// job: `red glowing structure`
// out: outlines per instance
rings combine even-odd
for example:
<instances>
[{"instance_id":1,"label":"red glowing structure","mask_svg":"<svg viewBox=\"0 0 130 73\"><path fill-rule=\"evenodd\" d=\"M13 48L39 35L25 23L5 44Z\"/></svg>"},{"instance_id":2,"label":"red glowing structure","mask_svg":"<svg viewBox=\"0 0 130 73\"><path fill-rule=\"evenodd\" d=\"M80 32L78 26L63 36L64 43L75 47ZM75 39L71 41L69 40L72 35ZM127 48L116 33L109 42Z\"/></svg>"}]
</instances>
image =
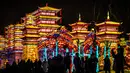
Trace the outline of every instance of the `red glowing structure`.
<instances>
[{"instance_id":1,"label":"red glowing structure","mask_svg":"<svg viewBox=\"0 0 130 73\"><path fill-rule=\"evenodd\" d=\"M55 51L56 47L56 45L58 48L58 53L61 54L65 54L67 48L69 51L70 52L72 52L73 49L76 53L77 49L76 45L73 44L72 36L69 32L68 29L67 31L63 25L61 28L60 26L60 29L55 32L51 33L50 35L46 36L48 38L46 39L45 40L40 42L39 45L40 53L40 57L42 57L43 53L41 50L45 48L49 49L48 50L48 53L53 53L51 52ZM58 43L58 45L57 45L56 44L57 41Z\"/></svg>"}]
</instances>

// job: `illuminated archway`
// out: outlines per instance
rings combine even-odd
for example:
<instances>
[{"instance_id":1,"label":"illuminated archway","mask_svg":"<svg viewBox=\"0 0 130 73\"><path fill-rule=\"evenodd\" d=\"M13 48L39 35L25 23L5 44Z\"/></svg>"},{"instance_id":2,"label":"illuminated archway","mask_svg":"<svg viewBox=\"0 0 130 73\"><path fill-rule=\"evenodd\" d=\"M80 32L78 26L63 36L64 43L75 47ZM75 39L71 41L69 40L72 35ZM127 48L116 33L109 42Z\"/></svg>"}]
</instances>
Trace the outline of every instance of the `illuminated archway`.
<instances>
[{"instance_id":1,"label":"illuminated archway","mask_svg":"<svg viewBox=\"0 0 130 73\"><path fill-rule=\"evenodd\" d=\"M76 53L77 49L77 46L73 44L72 37L73 36L69 34L69 32L64 28L66 27L61 27L59 31L58 29L58 31L51 34L47 36L46 35L46 39L41 41L40 42L38 46L39 46L38 49L39 47L39 51L40 59L44 59L42 58L43 56L43 51L47 51L44 49L46 48L49 56L51 52L51 55L54 54L56 55L56 49L58 49L58 53L61 54L65 53L67 48L69 52L72 52L73 49Z\"/></svg>"}]
</instances>

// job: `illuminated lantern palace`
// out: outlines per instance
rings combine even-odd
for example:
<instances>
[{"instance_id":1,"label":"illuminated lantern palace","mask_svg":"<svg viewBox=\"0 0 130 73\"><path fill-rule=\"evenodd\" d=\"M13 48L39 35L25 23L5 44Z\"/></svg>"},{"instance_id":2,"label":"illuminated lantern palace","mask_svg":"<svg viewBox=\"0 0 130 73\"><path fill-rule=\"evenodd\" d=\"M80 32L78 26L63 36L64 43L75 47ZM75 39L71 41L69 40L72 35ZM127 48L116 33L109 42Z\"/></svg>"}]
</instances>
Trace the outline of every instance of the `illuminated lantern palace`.
<instances>
[{"instance_id":1,"label":"illuminated lantern palace","mask_svg":"<svg viewBox=\"0 0 130 73\"><path fill-rule=\"evenodd\" d=\"M24 45L23 54L23 59L26 60L30 59L30 60L34 62L36 60L38 60L38 45L37 47L38 42L39 41L37 41L39 37L38 30L39 29L37 25L35 24L34 20L35 16L34 16L30 13L29 15L28 13L24 19L24 23L25 27L23 33L24 31L24 39L23 37L24 41Z\"/></svg>"},{"instance_id":2,"label":"illuminated lantern palace","mask_svg":"<svg viewBox=\"0 0 130 73\"><path fill-rule=\"evenodd\" d=\"M124 51L125 53L125 58L127 59L125 59L127 64L130 66L130 33L127 33L127 34L129 37L129 39L127 43L127 46ZM129 69L130 70L129 66L127 69Z\"/></svg>"},{"instance_id":3,"label":"illuminated lantern palace","mask_svg":"<svg viewBox=\"0 0 130 73\"><path fill-rule=\"evenodd\" d=\"M8 57L7 58L11 64L13 61L19 62L17 61L20 61L22 57L23 47L23 38L22 40L23 36L23 31L24 25L22 24L14 24L16 25L10 24L9 26L5 28L5 38L7 39L6 44L7 42L6 49L7 53L8 51L7 55Z\"/></svg>"},{"instance_id":4,"label":"illuminated lantern palace","mask_svg":"<svg viewBox=\"0 0 130 73\"><path fill-rule=\"evenodd\" d=\"M72 58L74 58L75 53L79 52L80 56L84 56L90 53L90 50L86 51L85 52L86 46L84 45L90 45L86 48L90 49L93 42L93 29L92 31L88 31L88 26L92 26L88 23L82 22L80 13L79 16L79 18L77 22L70 24L68 24L72 27L72 31L71 32L69 31L63 26L57 25L60 24L62 20L61 13L62 10L60 9L51 7L46 4L46 6L42 7L40 7L36 10L26 15L23 19L24 22L19 24L11 24L6 27L5 28L5 32L4 36L0 36L0 52L3 52L4 49L6 53L6 59L8 59L9 63L12 64L13 60L17 62L22 59L27 61L29 59L33 61L33 62L36 60L42 60L50 55L49 53L51 53L53 56L58 53L57 52L61 54L68 51L71 53ZM97 46L99 49L99 54L98 56L100 67L104 65L103 60L106 56L108 54L111 60L113 59L110 52L112 48L113 50L114 48L114 52L117 51L117 45L118 43L122 43L124 42L120 42L118 38L117 37L123 32L119 32L118 29L119 25L120 27L120 23L118 22L111 21L109 15L109 11L107 14L107 18L104 22L96 24L95 23L97 29L96 30L96 41L99 46ZM125 50L125 56L128 64L130 65L130 46L127 42L127 46ZM96 55L97 57L97 52L98 52L96 48ZM95 45L94 48L92 45L92 49L95 49ZM0 58L4 58L0 55ZM2 63L6 62L7 60L3 60L5 61ZM89 37L90 35L91 33L91 37ZM130 34L128 34L129 35L130 37Z\"/></svg>"},{"instance_id":5,"label":"illuminated lantern palace","mask_svg":"<svg viewBox=\"0 0 130 73\"><path fill-rule=\"evenodd\" d=\"M91 32L87 30L89 29L88 28L89 24L81 21L81 16L79 13L79 18L77 22L72 24L68 24L72 27L72 31L71 34L73 35L72 40L73 38L73 42L76 46L77 45L79 52L78 50L79 54L81 52L83 53L83 48L84 47L80 45L83 45L83 41L84 43L86 36ZM81 47L82 49L80 49ZM81 50L82 50L82 51L81 51Z\"/></svg>"},{"instance_id":6,"label":"illuminated lantern palace","mask_svg":"<svg viewBox=\"0 0 130 73\"><path fill-rule=\"evenodd\" d=\"M118 41L118 36L122 33L118 31L118 26L119 28L120 24L119 22L110 21L109 12L106 14L108 15L106 21L101 23L96 24L96 25L99 29L97 31L97 39L101 42L100 47L104 47L105 44L102 42L107 41L111 41L111 43L110 47L113 48L117 48L117 43L119 40Z\"/></svg>"},{"instance_id":7,"label":"illuminated lantern palace","mask_svg":"<svg viewBox=\"0 0 130 73\"><path fill-rule=\"evenodd\" d=\"M1 34L0 37L0 51L4 51L4 50L6 47L6 40Z\"/></svg>"},{"instance_id":8,"label":"illuminated lantern palace","mask_svg":"<svg viewBox=\"0 0 130 73\"><path fill-rule=\"evenodd\" d=\"M96 24L96 26L100 29L98 29L96 34L98 42L99 40L100 42L100 47L99 45L100 49L101 49L99 54L100 54L99 60L101 60L98 62L102 62L100 64L100 66L103 66L104 65L103 60L105 57L107 53L109 57L110 56L111 56L110 52L112 48L113 49L116 51L117 47L117 44L119 40L118 41L118 36L122 33L118 31L118 26L119 28L120 24L119 22L110 21L109 12L107 13L107 17L106 21L105 21L101 23ZM112 62L112 59L111 60Z\"/></svg>"},{"instance_id":9,"label":"illuminated lantern palace","mask_svg":"<svg viewBox=\"0 0 130 73\"><path fill-rule=\"evenodd\" d=\"M42 41L42 40L46 39L46 36L56 30L57 30L57 28L61 26L57 25L61 22L61 17L58 17L58 15L61 15L61 9L56 9L58 8L49 7L46 3L46 6L44 7L38 7L40 8L35 11L31 13L33 14L31 15L35 16L35 20L34 20L36 24L39 28L38 32L40 37L38 40L38 41Z\"/></svg>"},{"instance_id":10,"label":"illuminated lantern palace","mask_svg":"<svg viewBox=\"0 0 130 73\"><path fill-rule=\"evenodd\" d=\"M78 22L72 24L68 24L72 27L72 32L70 33L74 36L73 39L75 44L76 44L75 40L76 42L78 38L80 42L84 42L85 41L85 37L91 32L89 31L88 30L88 26L89 24L81 21L81 15L79 13L79 17Z\"/></svg>"},{"instance_id":11,"label":"illuminated lantern palace","mask_svg":"<svg viewBox=\"0 0 130 73\"><path fill-rule=\"evenodd\" d=\"M11 24L6 27L5 28L5 38L7 39L6 44L7 42L6 50L8 53L7 54L7 58L11 65L14 60L15 62L15 58L14 57L16 56L13 55L14 45L14 26L15 25Z\"/></svg>"},{"instance_id":12,"label":"illuminated lantern palace","mask_svg":"<svg viewBox=\"0 0 130 73\"><path fill-rule=\"evenodd\" d=\"M22 60L23 48L23 36L24 38L23 33L24 26L21 22L21 24L17 23L19 24L15 24L14 27L14 45L13 54L16 62L20 62L21 58Z\"/></svg>"},{"instance_id":13,"label":"illuminated lantern palace","mask_svg":"<svg viewBox=\"0 0 130 73\"><path fill-rule=\"evenodd\" d=\"M66 52L72 52L72 50L77 51L77 46L73 44L72 36L68 30L63 26L59 28L59 30L52 32L50 35L46 36L48 38L40 43L39 44L39 48L44 48L39 50L40 58L42 60L44 60L44 58L49 57L53 57L57 55L58 54L62 54L60 55L64 56ZM45 49L47 49L46 53L45 50Z\"/></svg>"},{"instance_id":14,"label":"illuminated lantern palace","mask_svg":"<svg viewBox=\"0 0 130 73\"><path fill-rule=\"evenodd\" d=\"M5 51L4 53L6 46L5 48L6 44L6 40L1 34L0 37L0 69L4 67L4 64L6 57Z\"/></svg>"}]
</instances>

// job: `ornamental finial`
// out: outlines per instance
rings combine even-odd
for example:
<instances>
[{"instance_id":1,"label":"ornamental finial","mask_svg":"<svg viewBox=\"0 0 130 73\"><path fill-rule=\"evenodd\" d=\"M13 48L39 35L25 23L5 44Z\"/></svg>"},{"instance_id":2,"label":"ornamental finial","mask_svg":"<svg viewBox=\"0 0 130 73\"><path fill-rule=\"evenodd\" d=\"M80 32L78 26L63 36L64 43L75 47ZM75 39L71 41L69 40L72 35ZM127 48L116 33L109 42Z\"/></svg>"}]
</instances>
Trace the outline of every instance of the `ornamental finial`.
<instances>
[{"instance_id":1,"label":"ornamental finial","mask_svg":"<svg viewBox=\"0 0 130 73\"><path fill-rule=\"evenodd\" d=\"M78 21L81 21L81 14L79 12L79 17Z\"/></svg>"},{"instance_id":2,"label":"ornamental finial","mask_svg":"<svg viewBox=\"0 0 130 73\"><path fill-rule=\"evenodd\" d=\"M48 6L48 3L46 3L46 6Z\"/></svg>"},{"instance_id":3,"label":"ornamental finial","mask_svg":"<svg viewBox=\"0 0 130 73\"><path fill-rule=\"evenodd\" d=\"M107 15L107 20L110 20L110 15L108 10Z\"/></svg>"}]
</instances>

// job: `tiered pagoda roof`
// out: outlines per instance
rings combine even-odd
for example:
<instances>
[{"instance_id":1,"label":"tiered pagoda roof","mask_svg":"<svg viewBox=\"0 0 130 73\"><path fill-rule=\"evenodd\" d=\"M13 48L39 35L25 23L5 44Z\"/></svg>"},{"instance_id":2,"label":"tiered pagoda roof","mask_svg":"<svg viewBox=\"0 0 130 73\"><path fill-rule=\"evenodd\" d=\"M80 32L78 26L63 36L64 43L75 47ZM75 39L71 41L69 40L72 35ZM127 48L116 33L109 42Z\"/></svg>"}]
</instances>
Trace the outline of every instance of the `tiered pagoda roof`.
<instances>
[{"instance_id":1,"label":"tiered pagoda roof","mask_svg":"<svg viewBox=\"0 0 130 73\"><path fill-rule=\"evenodd\" d=\"M38 29L40 27L32 25L27 25L24 27L32 29Z\"/></svg>"},{"instance_id":2,"label":"tiered pagoda roof","mask_svg":"<svg viewBox=\"0 0 130 73\"><path fill-rule=\"evenodd\" d=\"M109 12L107 13L107 17L106 21L105 21L101 23L96 24L96 26L100 27L101 26L107 26L105 27L110 26L120 26L120 22L115 22L110 20ZM113 31L104 31L96 33L96 35L109 34L117 34L117 35L122 33L123 32Z\"/></svg>"},{"instance_id":3,"label":"tiered pagoda roof","mask_svg":"<svg viewBox=\"0 0 130 73\"><path fill-rule=\"evenodd\" d=\"M34 15L38 13L40 12L38 11L49 11L58 13L58 12L62 10L60 9L48 6L48 3L45 4L47 5L43 7L39 7L39 9L31 13L34 14Z\"/></svg>"},{"instance_id":4,"label":"tiered pagoda roof","mask_svg":"<svg viewBox=\"0 0 130 73\"><path fill-rule=\"evenodd\" d=\"M103 26L106 25L104 26L108 25L109 26L110 25L115 26L119 26L120 24L120 22L111 21L110 19L109 12L107 13L107 17L106 21L105 21L101 23L96 24L96 26Z\"/></svg>"},{"instance_id":5,"label":"tiered pagoda roof","mask_svg":"<svg viewBox=\"0 0 130 73\"><path fill-rule=\"evenodd\" d=\"M79 17L78 22L72 23L74 24L68 24L72 27L79 26L83 27L79 30L75 30L70 33L89 33L91 31L87 31L87 28L86 30L82 30L82 28L88 26L89 24L90 23L83 22L81 21L81 17L79 13Z\"/></svg>"},{"instance_id":6,"label":"tiered pagoda roof","mask_svg":"<svg viewBox=\"0 0 130 73\"><path fill-rule=\"evenodd\" d=\"M72 26L76 26L74 25L79 26L77 25L81 26L84 25L82 26L89 24L85 22L82 22L81 19L81 15L79 13L79 17L78 22L71 24L68 25Z\"/></svg>"},{"instance_id":7,"label":"tiered pagoda roof","mask_svg":"<svg viewBox=\"0 0 130 73\"><path fill-rule=\"evenodd\" d=\"M38 9L45 10L51 10L55 11L59 11L62 10L57 8L51 7L50 8L47 4L45 7L41 7Z\"/></svg>"},{"instance_id":8,"label":"tiered pagoda roof","mask_svg":"<svg viewBox=\"0 0 130 73\"><path fill-rule=\"evenodd\" d=\"M41 18L49 18L56 19L60 19L62 17L54 16L38 16Z\"/></svg>"}]
</instances>

